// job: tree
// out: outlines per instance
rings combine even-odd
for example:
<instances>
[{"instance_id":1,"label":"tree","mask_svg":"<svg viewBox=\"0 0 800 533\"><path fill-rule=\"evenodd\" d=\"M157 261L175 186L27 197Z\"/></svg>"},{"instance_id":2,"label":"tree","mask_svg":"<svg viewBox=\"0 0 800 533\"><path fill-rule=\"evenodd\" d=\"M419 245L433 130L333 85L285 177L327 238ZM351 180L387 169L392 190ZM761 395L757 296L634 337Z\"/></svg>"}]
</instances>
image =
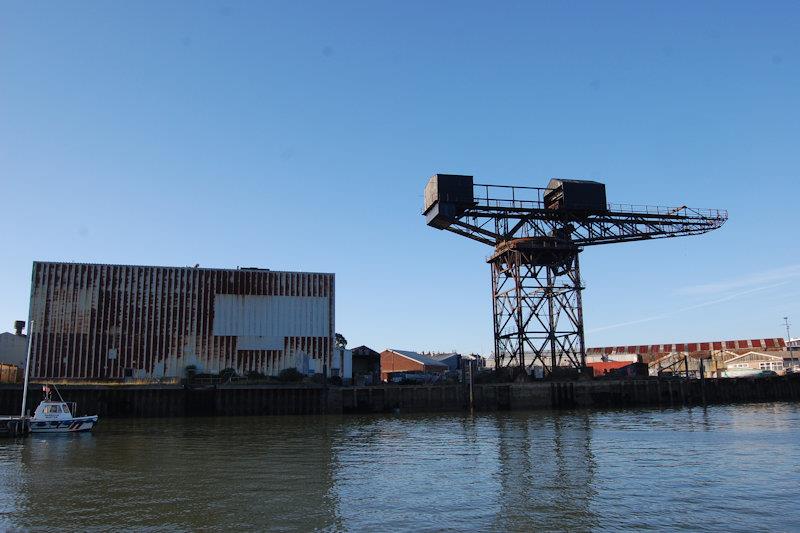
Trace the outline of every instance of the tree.
<instances>
[{"instance_id":1,"label":"tree","mask_svg":"<svg viewBox=\"0 0 800 533\"><path fill-rule=\"evenodd\" d=\"M336 347L343 349L346 348L347 342L346 338L342 335L339 333L335 333L335 343Z\"/></svg>"}]
</instances>

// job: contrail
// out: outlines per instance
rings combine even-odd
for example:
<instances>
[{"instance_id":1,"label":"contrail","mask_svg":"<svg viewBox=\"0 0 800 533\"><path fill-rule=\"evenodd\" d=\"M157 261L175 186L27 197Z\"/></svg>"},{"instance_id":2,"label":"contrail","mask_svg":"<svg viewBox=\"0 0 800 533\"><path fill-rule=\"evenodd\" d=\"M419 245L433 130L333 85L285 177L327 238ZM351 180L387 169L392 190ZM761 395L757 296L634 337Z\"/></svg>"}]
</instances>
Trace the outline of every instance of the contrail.
<instances>
[{"instance_id":1,"label":"contrail","mask_svg":"<svg viewBox=\"0 0 800 533\"><path fill-rule=\"evenodd\" d=\"M725 281L684 287L678 290L677 294L688 296L694 295L698 296L722 293L732 290L740 289L766 283L788 280L795 278L800 277L800 265L795 264L783 267L770 269Z\"/></svg>"},{"instance_id":2,"label":"contrail","mask_svg":"<svg viewBox=\"0 0 800 533\"><path fill-rule=\"evenodd\" d=\"M635 320L594 328L587 331L590 333L612 329L660 319L668 317L677 313L713 305L731 300L749 294L785 285L790 283L790 280L779 283L742 291L719 298L681 308L661 314Z\"/></svg>"}]
</instances>

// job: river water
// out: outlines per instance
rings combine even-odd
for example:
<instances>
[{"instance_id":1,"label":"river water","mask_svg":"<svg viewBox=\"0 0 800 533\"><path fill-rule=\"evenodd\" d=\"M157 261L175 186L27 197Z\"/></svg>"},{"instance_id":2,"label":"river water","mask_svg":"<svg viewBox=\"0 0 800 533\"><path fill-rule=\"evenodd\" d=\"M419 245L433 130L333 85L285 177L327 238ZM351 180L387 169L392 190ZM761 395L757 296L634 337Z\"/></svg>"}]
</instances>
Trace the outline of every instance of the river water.
<instances>
[{"instance_id":1,"label":"river water","mask_svg":"<svg viewBox=\"0 0 800 533\"><path fill-rule=\"evenodd\" d=\"M711 530L715 531L800 530L800 404L775 403L664 410L634 410L415 415L127 420L102 420L94 434L38 437L0 441L0 529L161 530L230 529L295 531L320 530L422 531L455 530Z\"/></svg>"}]
</instances>

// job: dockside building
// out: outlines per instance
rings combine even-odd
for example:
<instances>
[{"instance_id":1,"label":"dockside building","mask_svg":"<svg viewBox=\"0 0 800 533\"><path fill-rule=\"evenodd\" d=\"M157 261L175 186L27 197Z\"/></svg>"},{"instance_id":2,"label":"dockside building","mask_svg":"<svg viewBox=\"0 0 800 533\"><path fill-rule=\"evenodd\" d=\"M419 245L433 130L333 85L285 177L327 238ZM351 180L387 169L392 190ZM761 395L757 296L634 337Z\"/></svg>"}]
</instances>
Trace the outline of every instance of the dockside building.
<instances>
[{"instance_id":1,"label":"dockside building","mask_svg":"<svg viewBox=\"0 0 800 533\"><path fill-rule=\"evenodd\" d=\"M200 372L216 372L231 367L241 374L253 371L275 376L285 368L294 367L306 373L321 373L324 367L330 370L334 335L334 275L329 273L283 272L251 268L229 269L33 262L29 331L32 340L31 371L32 378L77 379L105 379L183 377L186 367L193 366Z\"/></svg>"}]
</instances>

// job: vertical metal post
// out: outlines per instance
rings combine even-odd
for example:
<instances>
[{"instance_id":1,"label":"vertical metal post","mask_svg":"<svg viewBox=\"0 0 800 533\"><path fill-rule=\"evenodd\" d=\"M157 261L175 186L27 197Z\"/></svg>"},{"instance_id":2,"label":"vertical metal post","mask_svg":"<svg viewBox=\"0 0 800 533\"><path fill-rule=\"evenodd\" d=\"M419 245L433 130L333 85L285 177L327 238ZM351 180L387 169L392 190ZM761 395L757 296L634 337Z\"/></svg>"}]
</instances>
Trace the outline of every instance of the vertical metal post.
<instances>
[{"instance_id":1,"label":"vertical metal post","mask_svg":"<svg viewBox=\"0 0 800 533\"><path fill-rule=\"evenodd\" d=\"M323 414L328 414L328 404L329 400L328 395L328 378L327 380L328 367L327 363L323 363L323 367L322 371L323 375Z\"/></svg>"},{"instance_id":2,"label":"vertical metal post","mask_svg":"<svg viewBox=\"0 0 800 533\"><path fill-rule=\"evenodd\" d=\"M701 394L703 406L706 406L705 378L704 373L705 373L704 364L704 360L700 357L699 363L699 367L701 383Z\"/></svg>"},{"instance_id":3,"label":"vertical metal post","mask_svg":"<svg viewBox=\"0 0 800 533\"><path fill-rule=\"evenodd\" d=\"M581 373L586 367L586 353L584 331L584 326L582 308L582 289L579 262L579 254L580 250L577 250L574 256L574 279L576 295L576 314L578 322L577 327L580 355L580 365Z\"/></svg>"},{"instance_id":4,"label":"vertical metal post","mask_svg":"<svg viewBox=\"0 0 800 533\"><path fill-rule=\"evenodd\" d=\"M30 362L32 347L32 334L34 321L30 319L28 327L27 338L28 344L27 348L25 369L22 402L21 413L20 417L25 417L27 397L30 369Z\"/></svg>"},{"instance_id":5,"label":"vertical metal post","mask_svg":"<svg viewBox=\"0 0 800 533\"><path fill-rule=\"evenodd\" d=\"M499 371L502 364L502 353L500 337L501 333L500 328L501 319L500 314L500 307L498 304L498 281L499 273L496 261L490 264L492 275L492 291L493 313L494 335L494 346L495 372Z\"/></svg>"},{"instance_id":6,"label":"vertical metal post","mask_svg":"<svg viewBox=\"0 0 800 533\"><path fill-rule=\"evenodd\" d=\"M525 325L525 321L523 315L523 283L521 273L521 252L515 251L512 256L514 260L513 270L515 287L516 322L517 330L517 347L518 363L520 371L525 373L525 342L526 338Z\"/></svg>"},{"instance_id":7,"label":"vertical metal post","mask_svg":"<svg viewBox=\"0 0 800 533\"><path fill-rule=\"evenodd\" d=\"M474 395L473 391L474 381L474 374L476 361L468 361L462 358L462 375L464 384L468 390L468 406L471 414L473 412L474 406Z\"/></svg>"},{"instance_id":8,"label":"vertical metal post","mask_svg":"<svg viewBox=\"0 0 800 533\"><path fill-rule=\"evenodd\" d=\"M551 361L550 372L551 376L555 373L557 365L556 350L556 342L555 337L557 329L557 323L555 317L554 293L555 275L552 265L545 266L547 280L546 295L547 299L549 316L548 318L549 330L548 335L551 354Z\"/></svg>"}]
</instances>

